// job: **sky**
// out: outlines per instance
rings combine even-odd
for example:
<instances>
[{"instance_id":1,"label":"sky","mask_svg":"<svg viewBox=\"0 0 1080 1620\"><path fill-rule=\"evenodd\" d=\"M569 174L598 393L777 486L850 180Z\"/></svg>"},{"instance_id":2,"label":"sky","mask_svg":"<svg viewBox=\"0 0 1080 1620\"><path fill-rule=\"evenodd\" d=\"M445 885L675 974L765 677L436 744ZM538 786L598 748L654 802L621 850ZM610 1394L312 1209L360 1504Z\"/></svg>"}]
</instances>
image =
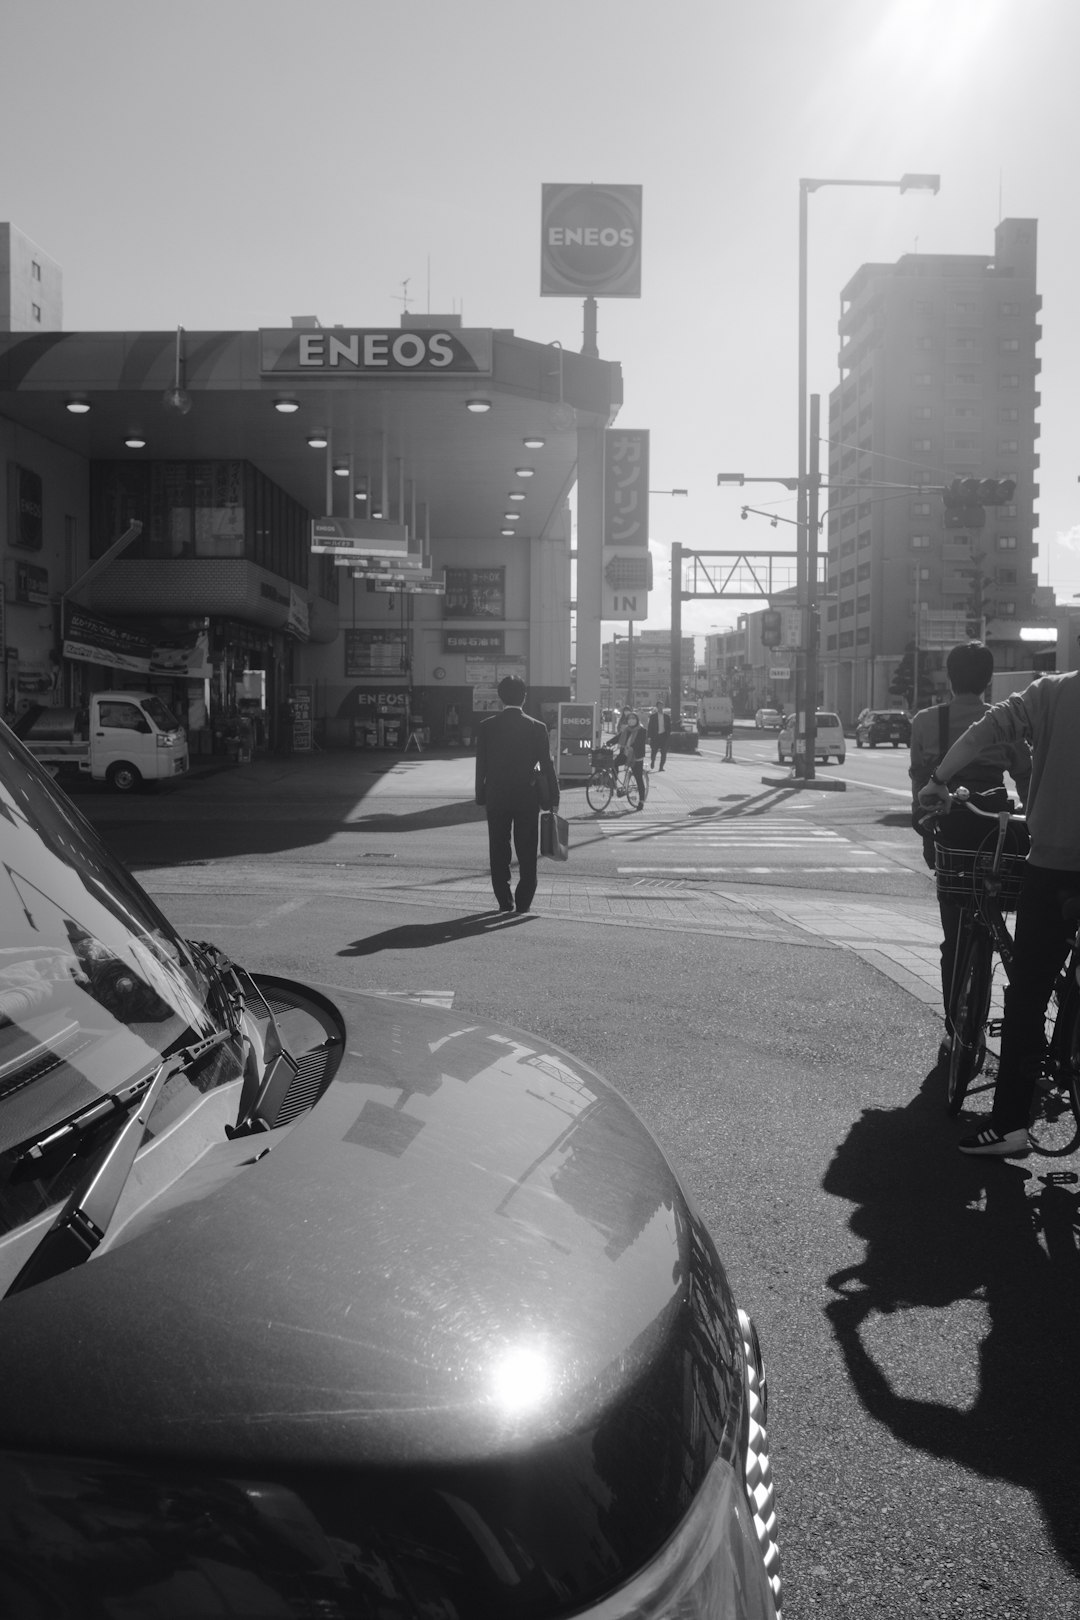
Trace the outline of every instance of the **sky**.
<instances>
[{"instance_id":1,"label":"sky","mask_svg":"<svg viewBox=\"0 0 1080 1620\"><path fill-rule=\"evenodd\" d=\"M808 391L826 398L837 381L839 292L862 262L892 262L905 252L992 254L994 227L1003 216L1038 220L1038 285L1043 297L1038 581L1066 600L1080 592L1080 221L1075 77L1080 59L1080 7L1075 0L437 0L0 0L0 212L63 267L66 330L252 329L315 313L324 324L395 325L403 311L461 314L466 325L513 328L522 338L582 347L581 301L539 296L540 197L543 183L641 184L644 193L642 298L599 301L599 353L622 364L626 399L617 423L651 431L651 486L688 489L687 498L653 497L651 531L657 574L646 629L669 624L671 543L695 550L793 548L793 527L739 514L744 502L793 518L795 498L778 486L717 487L718 471L791 478L797 470L798 193L800 177L893 180L908 172L941 174L939 195L880 188L825 188L808 199ZM731 626L745 602L685 602L684 634Z\"/></svg>"}]
</instances>

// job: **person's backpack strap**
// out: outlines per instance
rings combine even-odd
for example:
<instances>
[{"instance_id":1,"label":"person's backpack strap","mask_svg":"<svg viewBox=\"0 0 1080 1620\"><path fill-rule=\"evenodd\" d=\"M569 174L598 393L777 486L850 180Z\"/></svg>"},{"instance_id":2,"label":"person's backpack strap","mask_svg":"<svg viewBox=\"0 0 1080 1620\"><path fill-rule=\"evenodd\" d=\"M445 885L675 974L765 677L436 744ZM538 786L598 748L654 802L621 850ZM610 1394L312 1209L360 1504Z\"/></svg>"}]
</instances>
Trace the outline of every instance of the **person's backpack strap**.
<instances>
[{"instance_id":1,"label":"person's backpack strap","mask_svg":"<svg viewBox=\"0 0 1080 1620\"><path fill-rule=\"evenodd\" d=\"M950 704L941 704L938 708L938 764L948 751L949 743L949 732Z\"/></svg>"}]
</instances>

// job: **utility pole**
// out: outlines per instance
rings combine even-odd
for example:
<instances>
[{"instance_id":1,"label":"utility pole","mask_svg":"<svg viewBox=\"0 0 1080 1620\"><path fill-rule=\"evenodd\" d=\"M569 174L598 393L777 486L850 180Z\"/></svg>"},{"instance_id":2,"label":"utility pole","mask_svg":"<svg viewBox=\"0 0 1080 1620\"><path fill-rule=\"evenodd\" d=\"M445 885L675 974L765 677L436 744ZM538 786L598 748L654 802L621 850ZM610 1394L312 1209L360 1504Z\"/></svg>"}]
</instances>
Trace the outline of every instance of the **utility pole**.
<instances>
[{"instance_id":1,"label":"utility pole","mask_svg":"<svg viewBox=\"0 0 1080 1620\"><path fill-rule=\"evenodd\" d=\"M682 713L682 545L677 541L672 544L671 559L671 607L670 616L671 634L669 683L672 712L672 730L679 733L683 730Z\"/></svg>"},{"instance_id":2,"label":"utility pole","mask_svg":"<svg viewBox=\"0 0 1080 1620\"><path fill-rule=\"evenodd\" d=\"M810 462L806 509L806 528L805 545L806 567L805 583L806 603L805 675L803 698L806 708L803 777L807 781L815 779L816 719L819 626L817 596L817 579L819 500L820 395L815 394L810 397ZM799 722L796 718L796 747Z\"/></svg>"}]
</instances>

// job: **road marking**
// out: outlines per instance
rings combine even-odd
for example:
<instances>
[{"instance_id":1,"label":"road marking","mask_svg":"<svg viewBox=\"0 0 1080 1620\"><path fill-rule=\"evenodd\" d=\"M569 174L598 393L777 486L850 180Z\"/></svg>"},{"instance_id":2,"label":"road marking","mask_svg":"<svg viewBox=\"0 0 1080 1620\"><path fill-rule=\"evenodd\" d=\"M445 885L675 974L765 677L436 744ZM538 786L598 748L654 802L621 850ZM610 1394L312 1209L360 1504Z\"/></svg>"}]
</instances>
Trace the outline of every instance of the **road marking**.
<instances>
[{"instance_id":1,"label":"road marking","mask_svg":"<svg viewBox=\"0 0 1080 1620\"><path fill-rule=\"evenodd\" d=\"M297 910L309 904L309 897L303 896L284 903L253 922L250 926L257 928L265 928L282 916Z\"/></svg>"}]
</instances>

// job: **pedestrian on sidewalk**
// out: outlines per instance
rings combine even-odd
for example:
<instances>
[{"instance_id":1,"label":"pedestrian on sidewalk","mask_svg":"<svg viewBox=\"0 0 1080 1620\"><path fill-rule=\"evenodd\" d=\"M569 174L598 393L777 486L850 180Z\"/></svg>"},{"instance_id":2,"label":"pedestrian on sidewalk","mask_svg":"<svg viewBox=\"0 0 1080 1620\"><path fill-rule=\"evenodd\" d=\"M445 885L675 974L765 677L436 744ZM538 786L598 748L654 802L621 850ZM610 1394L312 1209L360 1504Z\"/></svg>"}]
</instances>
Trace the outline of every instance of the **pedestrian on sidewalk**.
<instances>
[{"instance_id":1,"label":"pedestrian on sidewalk","mask_svg":"<svg viewBox=\"0 0 1080 1620\"><path fill-rule=\"evenodd\" d=\"M926 832L920 824L927 814L918 797L951 746L976 721L990 710L982 695L990 685L994 669L993 653L983 643L975 641L952 647L945 664L953 699L948 703L931 706L916 713L911 721L909 775L912 785L914 826L922 833L924 858L929 868L935 869L935 841L950 847L975 849L984 841L986 824L960 812L941 820L935 833ZM968 789L977 808L989 810L1009 809L1012 803L1004 784L1004 772L1010 774L1022 805L1026 801L1031 772L1031 751L1025 739L990 749L965 768L949 785L951 792L962 786ZM942 926L941 979L944 1010L948 1020L956 948L964 907L950 899L938 898ZM939 1052L939 1063L947 1059L948 1035Z\"/></svg>"},{"instance_id":2,"label":"pedestrian on sidewalk","mask_svg":"<svg viewBox=\"0 0 1080 1620\"><path fill-rule=\"evenodd\" d=\"M665 709L663 703L659 702L651 711L647 726L647 740L651 752L650 769L657 769L656 762L658 755L660 759L659 771L663 771L666 764L672 726L670 711Z\"/></svg>"},{"instance_id":3,"label":"pedestrian on sidewalk","mask_svg":"<svg viewBox=\"0 0 1080 1620\"><path fill-rule=\"evenodd\" d=\"M1033 759L1026 809L1031 845L1023 876L1015 923L1012 975L1005 991L1000 1061L989 1126L961 1141L960 1150L966 1154L1007 1156L1028 1153L1031 1107L1044 1049L1046 1012L1053 986L1069 951L1071 926L1063 915L1064 900L1080 894L1080 670L1041 676L1023 690L994 705L952 744L917 796L927 810L945 802L949 787L972 763L1005 744L1030 743Z\"/></svg>"},{"instance_id":4,"label":"pedestrian on sidewalk","mask_svg":"<svg viewBox=\"0 0 1080 1620\"><path fill-rule=\"evenodd\" d=\"M505 676L496 687L503 710L481 722L477 736L475 802L485 808L488 828L490 876L500 912L529 912L537 885L539 816L541 808L557 810L560 797L558 778L551 758L548 730L544 723L523 713L526 685L518 676ZM511 892L511 837L518 864L517 891Z\"/></svg>"}]
</instances>

